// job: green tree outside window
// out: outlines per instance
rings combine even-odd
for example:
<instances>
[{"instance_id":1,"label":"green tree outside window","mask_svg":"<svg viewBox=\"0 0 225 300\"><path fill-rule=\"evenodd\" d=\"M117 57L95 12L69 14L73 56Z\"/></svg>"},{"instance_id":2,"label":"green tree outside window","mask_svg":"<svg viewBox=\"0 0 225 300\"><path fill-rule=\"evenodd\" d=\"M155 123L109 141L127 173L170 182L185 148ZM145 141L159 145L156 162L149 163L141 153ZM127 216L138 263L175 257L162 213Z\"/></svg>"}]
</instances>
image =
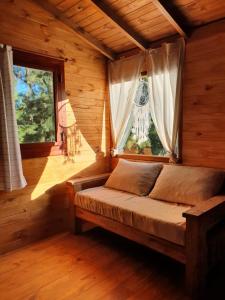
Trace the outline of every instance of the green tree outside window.
<instances>
[{"instance_id":1,"label":"green tree outside window","mask_svg":"<svg viewBox=\"0 0 225 300\"><path fill-rule=\"evenodd\" d=\"M53 72L14 65L13 69L14 75L14 92L16 111L16 115L18 127L19 138L20 144L28 143L55 142L55 116L54 99L53 76Z\"/></svg>"}]
</instances>

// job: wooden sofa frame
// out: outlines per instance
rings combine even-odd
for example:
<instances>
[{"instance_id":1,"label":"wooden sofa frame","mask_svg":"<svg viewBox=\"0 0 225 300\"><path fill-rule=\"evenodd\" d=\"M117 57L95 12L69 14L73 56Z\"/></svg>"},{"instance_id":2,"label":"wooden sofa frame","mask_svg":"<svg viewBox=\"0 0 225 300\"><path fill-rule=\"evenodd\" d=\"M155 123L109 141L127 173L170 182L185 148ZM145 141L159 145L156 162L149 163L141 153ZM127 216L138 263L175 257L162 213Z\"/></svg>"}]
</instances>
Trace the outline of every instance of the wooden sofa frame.
<instances>
[{"instance_id":1,"label":"wooden sofa frame","mask_svg":"<svg viewBox=\"0 0 225 300\"><path fill-rule=\"evenodd\" d=\"M86 222L94 224L115 233L146 246L170 257L184 264L186 268L186 284L187 292L193 299L197 299L201 298L204 292L207 275L212 266L209 264L208 255L207 235L210 230L225 219L225 195L222 195L211 198L210 201L206 201L197 206L190 209L182 215L186 218L186 241L185 246L181 246L146 233L103 216L98 215L81 208L74 205L74 198L76 193L82 190L98 186L104 185L110 174L103 174L101 175L67 181L68 190L70 197L70 218L71 230L76 234L80 233L85 230L85 226Z\"/></svg>"}]
</instances>

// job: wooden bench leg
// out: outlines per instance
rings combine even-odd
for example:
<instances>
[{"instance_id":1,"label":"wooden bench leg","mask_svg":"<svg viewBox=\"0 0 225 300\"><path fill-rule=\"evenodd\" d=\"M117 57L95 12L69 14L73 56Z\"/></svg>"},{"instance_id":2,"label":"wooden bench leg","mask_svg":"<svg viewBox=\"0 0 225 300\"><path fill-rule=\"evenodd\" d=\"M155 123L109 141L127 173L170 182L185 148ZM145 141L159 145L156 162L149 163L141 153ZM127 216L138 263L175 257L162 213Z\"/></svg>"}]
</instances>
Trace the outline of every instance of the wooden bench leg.
<instances>
[{"instance_id":1,"label":"wooden bench leg","mask_svg":"<svg viewBox=\"0 0 225 300\"><path fill-rule=\"evenodd\" d=\"M187 262L186 267L186 289L187 293L191 298L192 299L200 300L201 299L205 299L205 294L206 282L207 274L206 269L204 265L200 265L194 258L191 262Z\"/></svg>"},{"instance_id":2,"label":"wooden bench leg","mask_svg":"<svg viewBox=\"0 0 225 300\"><path fill-rule=\"evenodd\" d=\"M74 234L77 235L81 233L82 233L82 220L78 218L75 216L74 221Z\"/></svg>"},{"instance_id":3,"label":"wooden bench leg","mask_svg":"<svg viewBox=\"0 0 225 300\"><path fill-rule=\"evenodd\" d=\"M206 286L206 282L208 269L207 250L206 235L204 230L197 220L193 219L194 220L188 220L191 222L187 222L186 233L186 287L188 295L191 296L191 299L204 299L205 290Z\"/></svg>"}]
</instances>

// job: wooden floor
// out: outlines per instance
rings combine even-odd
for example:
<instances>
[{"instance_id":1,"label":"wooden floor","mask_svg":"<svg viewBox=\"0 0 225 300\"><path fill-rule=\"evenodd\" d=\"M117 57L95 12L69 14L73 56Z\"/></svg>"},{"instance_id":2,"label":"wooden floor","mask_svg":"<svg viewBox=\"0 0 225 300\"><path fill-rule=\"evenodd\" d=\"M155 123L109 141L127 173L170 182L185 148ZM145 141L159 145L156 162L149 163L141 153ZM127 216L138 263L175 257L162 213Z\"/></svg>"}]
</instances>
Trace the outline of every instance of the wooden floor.
<instances>
[{"instance_id":1,"label":"wooden floor","mask_svg":"<svg viewBox=\"0 0 225 300\"><path fill-rule=\"evenodd\" d=\"M112 300L132 300L136 299L147 300L188 300L184 295L184 266L166 257L120 237L99 229L95 229L87 233L77 236L66 233L31 245L0 257L0 300L18 300L22 299L31 300L37 299L42 300L93 300L97 299ZM208 294L209 299L216 300L225 299L225 294L222 288L225 276L224 267L219 271L215 272Z\"/></svg>"}]
</instances>

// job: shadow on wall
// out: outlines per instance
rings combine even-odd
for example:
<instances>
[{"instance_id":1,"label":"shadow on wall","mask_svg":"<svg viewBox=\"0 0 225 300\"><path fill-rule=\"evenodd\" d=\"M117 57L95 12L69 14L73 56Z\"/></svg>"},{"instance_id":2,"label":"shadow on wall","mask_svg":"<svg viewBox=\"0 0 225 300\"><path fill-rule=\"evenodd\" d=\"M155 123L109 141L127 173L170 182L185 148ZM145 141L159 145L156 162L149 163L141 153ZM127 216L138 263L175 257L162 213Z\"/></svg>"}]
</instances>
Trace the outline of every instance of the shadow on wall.
<instances>
[{"instance_id":1,"label":"shadow on wall","mask_svg":"<svg viewBox=\"0 0 225 300\"><path fill-rule=\"evenodd\" d=\"M67 126L73 128L74 125L76 125L77 129L80 133L81 148L83 152L92 150L97 156L100 152L106 153L109 148L109 140L108 136L109 128L109 104L106 100L107 96L107 87L106 85L100 88L96 88L90 83L86 83L85 88L90 90L85 90L79 89L79 94L85 93L85 98L79 97L79 99L74 99L71 103L68 99L66 103L66 122ZM70 91L66 90L67 96L70 96ZM75 144L73 143L69 143L69 146ZM76 138L79 143L79 138L76 137ZM86 98L90 95L90 99ZM98 98L93 98L93 96Z\"/></svg>"},{"instance_id":2,"label":"shadow on wall","mask_svg":"<svg viewBox=\"0 0 225 300\"><path fill-rule=\"evenodd\" d=\"M73 159L62 156L52 156L44 158L27 159L23 161L24 174L28 183L27 187L21 190L11 192L11 193L0 192L0 254L27 244L37 240L68 229L69 223L68 217L69 203L66 190L66 181L69 179L107 172L110 168L108 127L109 128L106 103L97 109L97 113L84 118L87 109L83 108L83 113L77 109L75 116L77 130L75 139L70 140L71 146L76 150L73 154ZM70 112L73 113L73 106ZM76 137L79 133L79 138Z\"/></svg>"}]
</instances>

